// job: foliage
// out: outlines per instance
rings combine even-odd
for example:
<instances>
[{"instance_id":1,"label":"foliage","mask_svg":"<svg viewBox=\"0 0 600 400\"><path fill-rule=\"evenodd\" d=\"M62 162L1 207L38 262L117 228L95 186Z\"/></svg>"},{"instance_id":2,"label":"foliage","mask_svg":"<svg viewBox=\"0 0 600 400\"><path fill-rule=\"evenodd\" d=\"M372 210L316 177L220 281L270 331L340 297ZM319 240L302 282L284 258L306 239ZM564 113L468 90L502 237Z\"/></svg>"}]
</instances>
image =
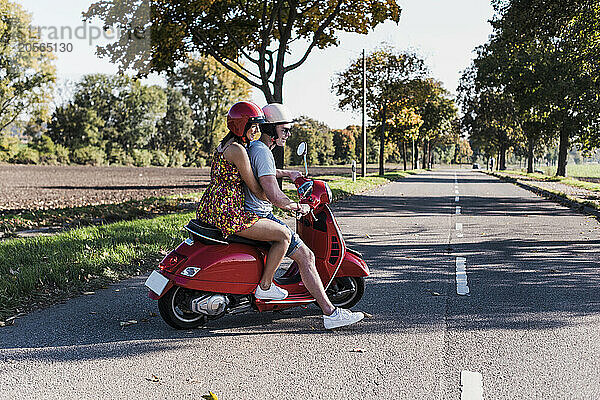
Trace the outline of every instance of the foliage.
<instances>
[{"instance_id":1,"label":"foliage","mask_svg":"<svg viewBox=\"0 0 600 400\"><path fill-rule=\"evenodd\" d=\"M600 117L600 48L599 33L600 3L596 0L562 0L549 3L542 0L496 0L494 4L497 14L492 22L494 33L486 44L478 49L478 56L474 64L475 82L482 87L504 93L513 97L526 138L531 171L534 152L540 141L549 141L554 137L559 137L559 154L557 175L565 176L568 150L574 141L587 150L600 145L600 133L598 129Z\"/></svg>"},{"instance_id":2,"label":"foliage","mask_svg":"<svg viewBox=\"0 0 600 400\"><path fill-rule=\"evenodd\" d=\"M224 67L212 57L204 57L197 59L189 57L168 77L169 85L180 90L185 97L193 112L194 125L192 135L200 143L201 149L205 154L212 154L218 142L227 132L225 117L229 108L235 103L241 100L248 99L250 95L250 85L234 73Z\"/></svg>"},{"instance_id":3,"label":"foliage","mask_svg":"<svg viewBox=\"0 0 600 400\"><path fill-rule=\"evenodd\" d=\"M357 160L355 155L356 141L354 133L349 126L348 128L344 129L333 130L333 143L335 152L334 155L334 159L336 163L348 163L353 160Z\"/></svg>"},{"instance_id":4,"label":"foliage","mask_svg":"<svg viewBox=\"0 0 600 400\"><path fill-rule=\"evenodd\" d=\"M304 141L308 146L307 161L309 165L324 165L332 162L335 154L333 143L333 134L330 128L325 124L305 116L302 116L294 121L291 130L291 134L287 141L287 146L292 149L296 149L299 144ZM298 156L295 151L288 153L290 163L294 165L298 165L303 163L303 158Z\"/></svg>"},{"instance_id":5,"label":"foliage","mask_svg":"<svg viewBox=\"0 0 600 400\"><path fill-rule=\"evenodd\" d=\"M18 153L20 144L20 140L16 137L3 134L0 133L0 160L5 162L9 161L14 158L14 156Z\"/></svg>"},{"instance_id":6,"label":"foliage","mask_svg":"<svg viewBox=\"0 0 600 400\"><path fill-rule=\"evenodd\" d=\"M0 126L0 134L20 118L40 118L45 119L48 113L48 104L55 78L55 70L52 64L52 53L40 50L40 42L35 31L31 27L31 18L19 5L7 0L0 0L0 72Z\"/></svg>"},{"instance_id":7,"label":"foliage","mask_svg":"<svg viewBox=\"0 0 600 400\"><path fill-rule=\"evenodd\" d=\"M91 5L83 18L99 17L107 25L120 25L126 27L151 25L152 53L141 54L135 50L136 41L123 41L98 49L101 55L110 57L112 62L120 65L122 69L132 68L143 73L151 71L160 72L173 70L179 62L185 60L188 54L210 55L227 68L249 84L261 90L269 103L282 102L284 76L304 63L314 47L321 49L338 44L337 35L339 31L366 34L369 30L387 20L399 21L401 9L395 0L338 0L299 2L289 0L279 1L259 1L235 2L227 0L212 0L199 2L169 1L153 2L148 21L139 21L140 14L144 14L143 5L136 2L112 2L100 1ZM286 63L290 46L295 40L306 43L305 51L299 59Z\"/></svg>"},{"instance_id":8,"label":"foliage","mask_svg":"<svg viewBox=\"0 0 600 400\"><path fill-rule=\"evenodd\" d=\"M87 165L92 165L96 166L104 164L106 159L106 155L104 151L98 147L92 146L85 146L74 150L71 157L72 161L78 164Z\"/></svg>"},{"instance_id":9,"label":"foliage","mask_svg":"<svg viewBox=\"0 0 600 400\"><path fill-rule=\"evenodd\" d=\"M24 145L22 145L19 150L16 154L11 161L20 164L38 164L39 162L40 156L38 151L34 149Z\"/></svg>"},{"instance_id":10,"label":"foliage","mask_svg":"<svg viewBox=\"0 0 600 400\"><path fill-rule=\"evenodd\" d=\"M373 52L366 57L366 73L367 87L366 96L368 116L375 122L383 132L380 136L380 174L383 174L386 124L391 115L395 114L404 106L404 102L411 97L406 95L407 89L412 81L426 77L427 71L423 60L415 54L410 52L397 52L389 47ZM362 109L362 74L363 68L362 57L353 61L351 65L343 72L336 74L333 81L332 89L339 98L339 108L357 111Z\"/></svg>"},{"instance_id":11,"label":"foliage","mask_svg":"<svg viewBox=\"0 0 600 400\"><path fill-rule=\"evenodd\" d=\"M186 99L180 91L171 87L166 87L166 93L167 107L165 116L158 123L155 135L151 139L151 148L158 148L167 153L177 150L189 151L195 147L196 141L192 135L192 131L194 124L192 117L192 111ZM162 163L156 165L167 165Z\"/></svg>"}]
</instances>

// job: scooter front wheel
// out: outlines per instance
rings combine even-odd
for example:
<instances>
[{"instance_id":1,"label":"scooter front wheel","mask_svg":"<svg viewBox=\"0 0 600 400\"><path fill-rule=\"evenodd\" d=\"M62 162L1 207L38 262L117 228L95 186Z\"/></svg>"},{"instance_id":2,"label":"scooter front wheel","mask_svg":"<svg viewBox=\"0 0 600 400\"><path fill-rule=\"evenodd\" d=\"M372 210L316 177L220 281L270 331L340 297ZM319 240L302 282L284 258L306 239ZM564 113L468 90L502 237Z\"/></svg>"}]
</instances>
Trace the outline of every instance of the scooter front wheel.
<instances>
[{"instance_id":1,"label":"scooter front wheel","mask_svg":"<svg viewBox=\"0 0 600 400\"><path fill-rule=\"evenodd\" d=\"M364 293L365 287L365 282L364 277L336 277L327 290L327 294L333 305L337 307L350 308L357 304L361 299Z\"/></svg>"},{"instance_id":2,"label":"scooter front wheel","mask_svg":"<svg viewBox=\"0 0 600 400\"><path fill-rule=\"evenodd\" d=\"M206 322L206 316L202 314L196 313L189 309L190 300L196 292L192 290L187 289L177 286L173 286L165 295L158 300L158 305L161 316L167 324L176 329L189 329L196 328L202 325Z\"/></svg>"}]
</instances>

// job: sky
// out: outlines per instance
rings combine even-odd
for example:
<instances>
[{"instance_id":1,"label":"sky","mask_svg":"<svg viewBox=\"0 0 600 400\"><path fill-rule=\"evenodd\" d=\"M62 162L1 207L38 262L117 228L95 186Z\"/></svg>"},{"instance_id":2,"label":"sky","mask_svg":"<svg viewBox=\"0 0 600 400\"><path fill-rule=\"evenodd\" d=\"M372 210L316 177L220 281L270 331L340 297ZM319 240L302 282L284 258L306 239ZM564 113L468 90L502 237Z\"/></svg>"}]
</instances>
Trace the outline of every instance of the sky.
<instances>
[{"instance_id":1,"label":"sky","mask_svg":"<svg viewBox=\"0 0 600 400\"><path fill-rule=\"evenodd\" d=\"M343 128L352 124L360 124L360 114L340 110L337 106L338 100L331 90L332 79L336 73L344 70L361 55L363 48L367 53L388 44L399 50L412 50L425 60L431 72L432 77L442 82L445 88L454 94L462 71L470 65L475 47L485 43L492 31L488 20L492 18L493 12L489 0L400 0L402 14L399 24L389 21L380 25L368 35L341 33L339 46L313 51L305 63L297 69L286 74L284 85L284 101L293 116L305 115L323 122L333 128ZM33 26L44 27L42 35L49 36L51 28L69 27L73 36L48 41L73 45L63 49L71 51L57 52L56 66L59 80L78 81L84 74L97 73L115 73L118 68L106 59L98 58L95 54L95 46L105 44L107 40L90 38L96 33L91 28L94 24L84 26L80 15L94 0L16 0L32 17ZM267 104L260 90L254 90L251 99L261 106ZM146 79L149 84L164 84L164 78L154 75ZM295 60L303 54L299 48L292 48L289 60ZM85 31L85 39L74 38L77 28L81 37ZM100 22L95 22L95 29L100 26Z\"/></svg>"}]
</instances>

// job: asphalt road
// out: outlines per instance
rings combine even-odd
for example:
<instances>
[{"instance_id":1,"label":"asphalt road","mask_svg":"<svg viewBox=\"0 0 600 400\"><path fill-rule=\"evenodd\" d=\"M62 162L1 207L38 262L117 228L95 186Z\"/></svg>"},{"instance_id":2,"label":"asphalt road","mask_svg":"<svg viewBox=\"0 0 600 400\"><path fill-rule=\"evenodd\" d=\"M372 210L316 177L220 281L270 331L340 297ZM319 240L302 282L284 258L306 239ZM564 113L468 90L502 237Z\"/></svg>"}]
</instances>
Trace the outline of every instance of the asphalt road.
<instances>
[{"instance_id":1,"label":"asphalt road","mask_svg":"<svg viewBox=\"0 0 600 400\"><path fill-rule=\"evenodd\" d=\"M158 317L156 304L145 296L144 277L131 279L92 294L19 318L13 326L0 328L0 399L196 399L212 390L221 399L511 399L600 399L600 225L598 221L541 198L515 186L477 172L461 170L443 170L420 174L338 203L334 208L348 245L362 252L372 271L363 300L355 308L373 315L356 326L332 332L324 332L319 311L313 306L284 313L252 313L225 317L193 331L174 331ZM121 328L120 322L131 320L138 322Z\"/></svg>"}]
</instances>

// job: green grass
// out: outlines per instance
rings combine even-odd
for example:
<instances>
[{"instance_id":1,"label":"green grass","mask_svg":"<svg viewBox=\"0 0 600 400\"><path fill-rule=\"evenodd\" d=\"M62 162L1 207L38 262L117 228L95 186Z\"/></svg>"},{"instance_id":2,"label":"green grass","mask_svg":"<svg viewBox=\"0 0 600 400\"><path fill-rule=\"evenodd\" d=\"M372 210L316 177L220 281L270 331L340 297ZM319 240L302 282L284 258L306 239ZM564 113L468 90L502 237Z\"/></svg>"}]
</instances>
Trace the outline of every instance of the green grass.
<instances>
[{"instance_id":1,"label":"green grass","mask_svg":"<svg viewBox=\"0 0 600 400\"><path fill-rule=\"evenodd\" d=\"M600 192L600 184L596 183L583 181L569 177L565 177L549 176L544 174L534 173L528 173L520 171L499 171L500 174L517 175L521 176L526 177L532 180L537 181L556 182L592 191Z\"/></svg>"},{"instance_id":2,"label":"green grass","mask_svg":"<svg viewBox=\"0 0 600 400\"><path fill-rule=\"evenodd\" d=\"M162 257L184 239L185 233L182 227L195 215L191 212L170 214L148 219L138 219L75 229L50 236L3 240L0 244L0 321L21 312L106 285L107 283L145 272L156 266ZM392 172L383 177L371 176L360 178L354 183L348 178L335 179L327 177L335 199L358 193L400 178L414 172Z\"/></svg>"},{"instance_id":3,"label":"green grass","mask_svg":"<svg viewBox=\"0 0 600 400\"><path fill-rule=\"evenodd\" d=\"M9 213L0 215L0 233L9 234L19 231L38 228L58 226L65 227L79 227L102 224L126 220L155 217L159 215L177 212L181 210L184 203L197 200L201 196L201 192L183 195L176 195L161 197L153 197L142 200L132 200L121 203L43 210L27 210L16 213Z\"/></svg>"},{"instance_id":4,"label":"green grass","mask_svg":"<svg viewBox=\"0 0 600 400\"><path fill-rule=\"evenodd\" d=\"M567 164L567 175L571 177L579 177L600 178L600 164ZM556 167L543 167L542 170L544 170L546 175L554 175L556 172Z\"/></svg>"}]
</instances>

